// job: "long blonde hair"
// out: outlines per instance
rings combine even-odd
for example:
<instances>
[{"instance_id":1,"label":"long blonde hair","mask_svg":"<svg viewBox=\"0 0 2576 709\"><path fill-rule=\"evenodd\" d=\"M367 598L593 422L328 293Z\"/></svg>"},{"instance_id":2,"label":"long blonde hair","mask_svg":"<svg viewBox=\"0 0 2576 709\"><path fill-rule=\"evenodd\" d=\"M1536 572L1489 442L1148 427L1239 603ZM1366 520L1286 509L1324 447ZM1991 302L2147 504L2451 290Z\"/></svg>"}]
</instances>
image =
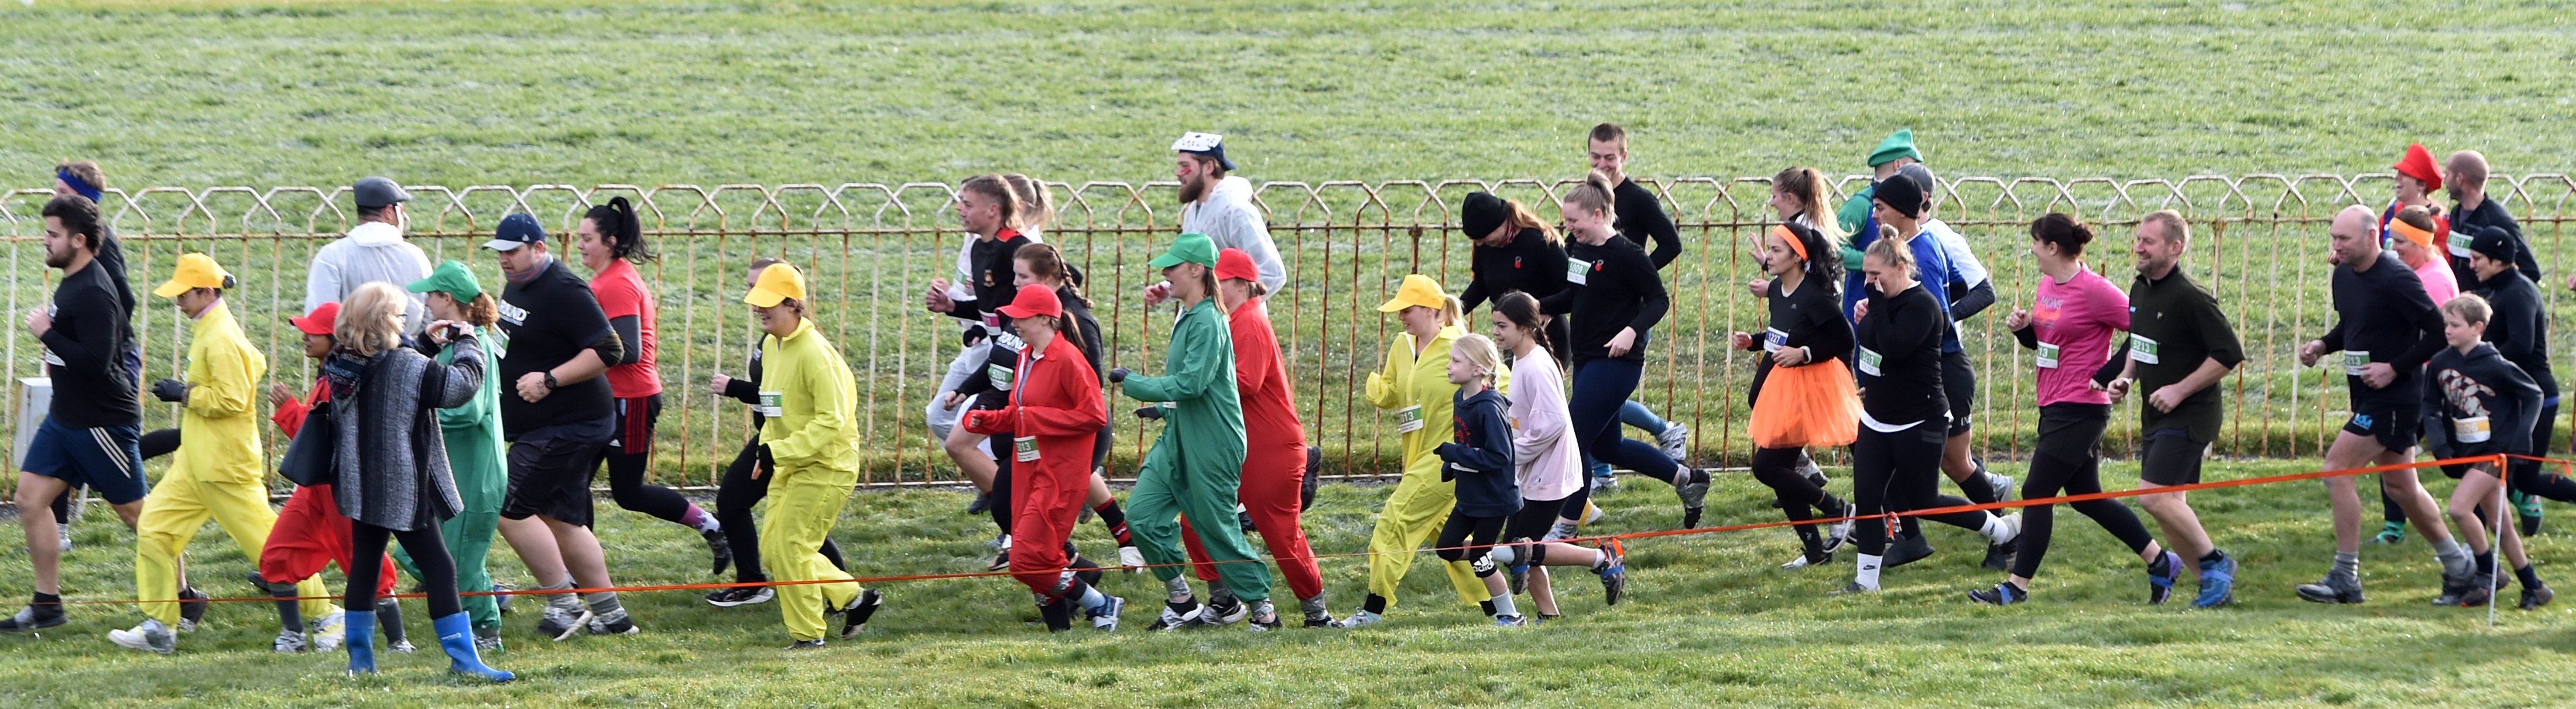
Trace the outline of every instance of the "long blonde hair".
<instances>
[{"instance_id":1,"label":"long blonde hair","mask_svg":"<svg viewBox=\"0 0 2576 709\"><path fill-rule=\"evenodd\" d=\"M1837 219L1827 206L1828 190L1828 178L1820 171L1812 167L1792 166L1774 176L1773 186L1780 191L1799 199L1803 207L1801 215L1805 217L1808 226L1818 232L1828 242L1838 242L1844 238Z\"/></svg>"},{"instance_id":2,"label":"long blonde hair","mask_svg":"<svg viewBox=\"0 0 2576 709\"><path fill-rule=\"evenodd\" d=\"M334 323L333 334L338 344L364 356L371 357L402 346L402 333L408 297L398 288L389 283L378 281L362 285L343 301L341 310Z\"/></svg>"},{"instance_id":3,"label":"long blonde hair","mask_svg":"<svg viewBox=\"0 0 2576 709\"><path fill-rule=\"evenodd\" d=\"M1487 386L1492 386L1499 378L1501 372L1505 371L1505 366L1496 343L1486 335L1470 333L1456 339L1452 344L1452 352L1461 355L1476 368L1477 375L1485 379Z\"/></svg>"}]
</instances>

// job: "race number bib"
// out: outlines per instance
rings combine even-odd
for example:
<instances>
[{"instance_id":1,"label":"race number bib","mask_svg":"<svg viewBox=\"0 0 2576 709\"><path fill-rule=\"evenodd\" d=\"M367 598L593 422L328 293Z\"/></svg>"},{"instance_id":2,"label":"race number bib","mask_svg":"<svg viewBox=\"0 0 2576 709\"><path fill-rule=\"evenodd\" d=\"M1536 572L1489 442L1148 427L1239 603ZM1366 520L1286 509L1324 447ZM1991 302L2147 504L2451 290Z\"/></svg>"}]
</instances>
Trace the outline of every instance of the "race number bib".
<instances>
[{"instance_id":1,"label":"race number bib","mask_svg":"<svg viewBox=\"0 0 2576 709\"><path fill-rule=\"evenodd\" d=\"M1016 462L1033 462L1039 459L1039 451L1037 441L1033 435L1013 438L1013 448Z\"/></svg>"},{"instance_id":2,"label":"race number bib","mask_svg":"<svg viewBox=\"0 0 2576 709\"><path fill-rule=\"evenodd\" d=\"M998 364L987 364L987 370L988 378L996 390L1005 391L1011 391L1015 376L1014 368Z\"/></svg>"},{"instance_id":3,"label":"race number bib","mask_svg":"<svg viewBox=\"0 0 2576 709\"><path fill-rule=\"evenodd\" d=\"M2447 246L2451 256L2464 259L2471 256L2472 237L2455 231L2448 235Z\"/></svg>"},{"instance_id":4,"label":"race number bib","mask_svg":"<svg viewBox=\"0 0 2576 709\"><path fill-rule=\"evenodd\" d=\"M2366 367L2370 362L2368 352L2360 352L2346 351L2344 355L2344 370L2347 375L2356 376L2362 376Z\"/></svg>"},{"instance_id":5,"label":"race number bib","mask_svg":"<svg viewBox=\"0 0 2576 709\"><path fill-rule=\"evenodd\" d=\"M779 391L760 391L758 395L759 404L755 408L762 415L768 417L783 417L782 399L784 394Z\"/></svg>"},{"instance_id":6,"label":"race number bib","mask_svg":"<svg viewBox=\"0 0 2576 709\"><path fill-rule=\"evenodd\" d=\"M2040 342L2037 347L2036 366L2040 368L2055 368L2059 367L2061 349L2060 345L2054 343Z\"/></svg>"},{"instance_id":7,"label":"race number bib","mask_svg":"<svg viewBox=\"0 0 2576 709\"><path fill-rule=\"evenodd\" d=\"M2452 423L2454 440L2460 443L2486 443L2492 436L2490 417L2455 418Z\"/></svg>"},{"instance_id":8,"label":"race number bib","mask_svg":"<svg viewBox=\"0 0 2576 709\"><path fill-rule=\"evenodd\" d=\"M2159 343L2149 338L2132 334L2131 340L2130 359L2140 364L2154 365L2161 363L2158 350Z\"/></svg>"},{"instance_id":9,"label":"race number bib","mask_svg":"<svg viewBox=\"0 0 2576 709\"><path fill-rule=\"evenodd\" d=\"M1775 353L1784 346L1786 333L1776 328L1766 329L1763 345L1763 350L1767 353Z\"/></svg>"},{"instance_id":10,"label":"race number bib","mask_svg":"<svg viewBox=\"0 0 2576 709\"><path fill-rule=\"evenodd\" d=\"M1864 347L1858 349L1859 355L1858 362L1860 371L1864 374L1871 376L1882 376L1881 369L1882 355L1872 350Z\"/></svg>"},{"instance_id":11,"label":"race number bib","mask_svg":"<svg viewBox=\"0 0 2576 709\"><path fill-rule=\"evenodd\" d=\"M1402 433L1410 433L1421 430L1425 426L1421 404L1400 409L1395 412L1397 423L1397 432Z\"/></svg>"},{"instance_id":12,"label":"race number bib","mask_svg":"<svg viewBox=\"0 0 2576 709\"><path fill-rule=\"evenodd\" d=\"M1575 259L1569 259L1566 279L1568 283L1576 285L1588 285L1588 273L1592 265L1591 262Z\"/></svg>"}]
</instances>

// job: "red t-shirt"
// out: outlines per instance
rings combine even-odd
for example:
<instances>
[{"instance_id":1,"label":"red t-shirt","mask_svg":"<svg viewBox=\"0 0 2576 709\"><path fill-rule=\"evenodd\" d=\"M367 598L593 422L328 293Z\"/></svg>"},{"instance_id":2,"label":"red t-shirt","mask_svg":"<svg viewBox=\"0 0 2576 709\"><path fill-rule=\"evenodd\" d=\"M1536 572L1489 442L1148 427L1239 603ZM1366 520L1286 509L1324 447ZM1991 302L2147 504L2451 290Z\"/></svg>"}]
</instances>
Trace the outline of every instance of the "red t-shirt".
<instances>
[{"instance_id":1,"label":"red t-shirt","mask_svg":"<svg viewBox=\"0 0 2576 709\"><path fill-rule=\"evenodd\" d=\"M655 363L655 304L640 275L629 262L618 258L598 273L589 284L606 317L611 320L630 316L638 318L641 355L634 363L612 365L605 374L614 397L633 398L652 396L663 391Z\"/></svg>"}]
</instances>

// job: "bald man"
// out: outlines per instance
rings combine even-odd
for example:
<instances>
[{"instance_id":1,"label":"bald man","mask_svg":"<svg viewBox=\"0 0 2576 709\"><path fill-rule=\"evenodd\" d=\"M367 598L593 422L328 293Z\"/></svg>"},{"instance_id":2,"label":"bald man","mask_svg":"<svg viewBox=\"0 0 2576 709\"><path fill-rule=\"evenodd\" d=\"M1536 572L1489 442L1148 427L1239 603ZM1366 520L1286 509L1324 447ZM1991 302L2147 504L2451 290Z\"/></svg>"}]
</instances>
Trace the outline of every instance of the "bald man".
<instances>
[{"instance_id":1,"label":"bald man","mask_svg":"<svg viewBox=\"0 0 2576 709\"><path fill-rule=\"evenodd\" d=\"M2482 154L2473 150L2461 150L2450 155L2445 162L2443 187L2457 204L2450 215L2451 225L2450 238L2445 250L2454 274L2463 285L2479 282L2469 264L2471 243L2480 235L2493 234L2508 238L2516 247L2515 268L2535 283L2542 282L2540 269L2514 218L2503 205L2487 198L2486 185L2490 173L2488 163Z\"/></svg>"},{"instance_id":2,"label":"bald man","mask_svg":"<svg viewBox=\"0 0 2576 709\"><path fill-rule=\"evenodd\" d=\"M2297 353L2302 366L2313 366L2328 353L2343 352L2334 363L2346 373L2352 414L2325 455L2328 471L2412 462L2420 426L2422 367L2444 345L2443 321L2418 277L2393 254L2379 249L2374 215L2368 207L2354 205L2338 213L2331 223L2332 294L2337 321L2323 337L2304 344ZM2361 603L2364 595L2358 579L2361 509L2354 476L2326 477L2336 541L2333 568L2321 581L2296 588L2302 599L2324 603ZM2398 469L2378 475L2384 492L2401 506L2432 547L2443 568L2443 597L2453 603L2468 590L2473 567L2470 556L2454 541L2432 498L2424 491L2413 469Z\"/></svg>"}]
</instances>

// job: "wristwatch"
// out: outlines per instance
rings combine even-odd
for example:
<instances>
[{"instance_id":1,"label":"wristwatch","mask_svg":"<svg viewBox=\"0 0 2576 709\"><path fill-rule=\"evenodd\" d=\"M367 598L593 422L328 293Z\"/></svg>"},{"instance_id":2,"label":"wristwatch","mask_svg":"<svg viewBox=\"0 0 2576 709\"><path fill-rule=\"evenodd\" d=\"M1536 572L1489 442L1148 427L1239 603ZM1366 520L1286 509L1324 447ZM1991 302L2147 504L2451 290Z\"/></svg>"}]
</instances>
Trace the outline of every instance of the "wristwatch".
<instances>
[{"instance_id":1,"label":"wristwatch","mask_svg":"<svg viewBox=\"0 0 2576 709\"><path fill-rule=\"evenodd\" d=\"M543 383L549 391L555 390L561 388L555 376L550 370L543 374Z\"/></svg>"}]
</instances>

